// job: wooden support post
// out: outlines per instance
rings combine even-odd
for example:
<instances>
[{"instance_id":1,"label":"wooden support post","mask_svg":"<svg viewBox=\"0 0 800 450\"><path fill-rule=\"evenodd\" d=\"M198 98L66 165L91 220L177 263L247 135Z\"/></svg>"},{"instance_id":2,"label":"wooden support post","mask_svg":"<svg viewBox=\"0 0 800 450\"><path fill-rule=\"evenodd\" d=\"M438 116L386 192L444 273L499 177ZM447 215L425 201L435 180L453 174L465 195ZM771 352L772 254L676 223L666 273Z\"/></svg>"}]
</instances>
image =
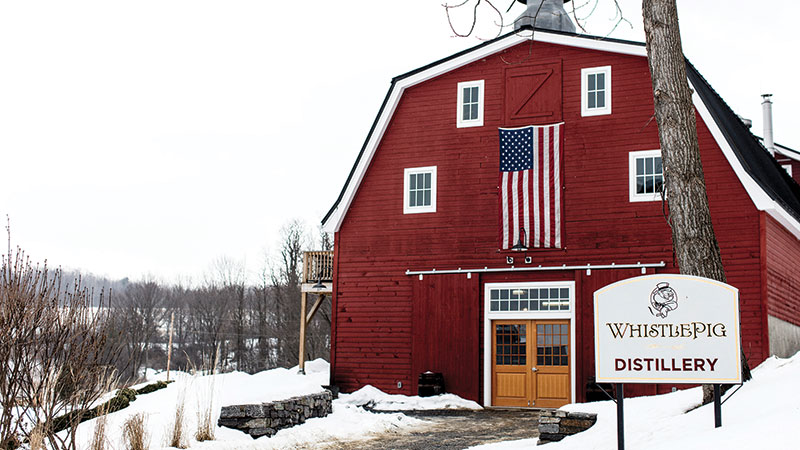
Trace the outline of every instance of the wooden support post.
<instances>
[{"instance_id":1,"label":"wooden support post","mask_svg":"<svg viewBox=\"0 0 800 450\"><path fill-rule=\"evenodd\" d=\"M308 313L306 317L306 325L310 324L310 323L313 318L313 317L320 307L325 298L325 294L319 294L317 300L314 304L311 309Z\"/></svg>"},{"instance_id":2,"label":"wooden support post","mask_svg":"<svg viewBox=\"0 0 800 450\"><path fill-rule=\"evenodd\" d=\"M172 348L173 336L174 312L171 313L171 317L169 329L169 334L168 349L166 373L166 381L169 382L170 368Z\"/></svg>"},{"instance_id":3,"label":"wooden support post","mask_svg":"<svg viewBox=\"0 0 800 450\"><path fill-rule=\"evenodd\" d=\"M304 368L305 358L305 350L306 330L307 320L306 322L307 298L307 293L302 291L301 296L301 303L300 326L299 356L299 374L305 374Z\"/></svg>"}]
</instances>

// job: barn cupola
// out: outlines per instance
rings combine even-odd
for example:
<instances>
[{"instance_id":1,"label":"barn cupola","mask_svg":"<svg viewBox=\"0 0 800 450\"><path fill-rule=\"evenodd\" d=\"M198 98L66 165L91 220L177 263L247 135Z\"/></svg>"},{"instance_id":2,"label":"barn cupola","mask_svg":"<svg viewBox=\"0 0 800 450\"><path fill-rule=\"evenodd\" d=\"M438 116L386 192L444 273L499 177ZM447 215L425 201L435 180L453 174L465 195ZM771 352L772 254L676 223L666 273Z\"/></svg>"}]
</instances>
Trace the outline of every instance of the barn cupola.
<instances>
[{"instance_id":1,"label":"barn cupola","mask_svg":"<svg viewBox=\"0 0 800 450\"><path fill-rule=\"evenodd\" d=\"M570 32L574 33L576 29L564 8L564 4L571 0L516 0L527 5L527 9L515 21L515 31L525 26L529 26L542 29Z\"/></svg>"}]
</instances>

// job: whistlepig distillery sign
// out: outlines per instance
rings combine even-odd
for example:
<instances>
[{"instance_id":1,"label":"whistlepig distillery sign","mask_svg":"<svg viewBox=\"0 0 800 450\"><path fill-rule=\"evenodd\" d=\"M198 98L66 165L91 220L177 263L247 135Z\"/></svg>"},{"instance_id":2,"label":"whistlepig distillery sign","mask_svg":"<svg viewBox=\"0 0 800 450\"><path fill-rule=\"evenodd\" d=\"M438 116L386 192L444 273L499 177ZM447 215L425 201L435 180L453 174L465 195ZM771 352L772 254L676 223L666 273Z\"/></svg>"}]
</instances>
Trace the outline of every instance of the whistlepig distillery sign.
<instances>
[{"instance_id":1,"label":"whistlepig distillery sign","mask_svg":"<svg viewBox=\"0 0 800 450\"><path fill-rule=\"evenodd\" d=\"M673 274L661 274L630 278L604 287L594 292L595 372L597 383L615 383L617 410L618 450L624 450L624 383L714 384L714 405L715 427L721 427L721 384L741 384L740 336L738 298L738 289L724 283L701 277Z\"/></svg>"},{"instance_id":2,"label":"whistlepig distillery sign","mask_svg":"<svg viewBox=\"0 0 800 450\"><path fill-rule=\"evenodd\" d=\"M673 274L643 276L624 280L599 289L594 295L596 377L597 383L644 383L741 384L741 374L738 290L732 286L706 278Z\"/></svg>"}]
</instances>

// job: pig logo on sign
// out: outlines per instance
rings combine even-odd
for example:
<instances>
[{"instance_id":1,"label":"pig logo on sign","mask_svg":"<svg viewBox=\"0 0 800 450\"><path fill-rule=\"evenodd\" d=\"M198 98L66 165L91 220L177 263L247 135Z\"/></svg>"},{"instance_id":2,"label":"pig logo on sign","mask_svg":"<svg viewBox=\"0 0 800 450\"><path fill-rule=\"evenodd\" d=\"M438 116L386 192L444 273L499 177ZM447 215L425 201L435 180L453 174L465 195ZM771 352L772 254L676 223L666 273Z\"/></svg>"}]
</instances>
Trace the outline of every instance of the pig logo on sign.
<instances>
[{"instance_id":1,"label":"pig logo on sign","mask_svg":"<svg viewBox=\"0 0 800 450\"><path fill-rule=\"evenodd\" d=\"M666 282L660 282L652 292L650 296L650 306L648 308L652 315L661 318L666 318L669 312L677 309L678 305L677 301L678 297L674 289Z\"/></svg>"}]
</instances>

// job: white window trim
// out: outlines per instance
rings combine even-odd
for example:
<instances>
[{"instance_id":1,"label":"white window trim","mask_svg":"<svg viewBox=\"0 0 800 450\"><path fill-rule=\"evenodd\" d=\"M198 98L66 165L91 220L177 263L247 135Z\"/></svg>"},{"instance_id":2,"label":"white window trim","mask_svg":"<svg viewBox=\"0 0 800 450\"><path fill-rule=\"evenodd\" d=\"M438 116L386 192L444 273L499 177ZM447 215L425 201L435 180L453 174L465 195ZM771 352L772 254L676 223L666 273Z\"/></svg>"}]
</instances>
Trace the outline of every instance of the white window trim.
<instances>
[{"instance_id":1,"label":"white window trim","mask_svg":"<svg viewBox=\"0 0 800 450\"><path fill-rule=\"evenodd\" d=\"M653 194L640 194L636 193L636 158L661 156L661 150L647 150L645 151L635 151L629 153L629 176L628 180L629 194L629 202L636 202L661 201L662 197L660 191ZM663 172L663 158L662 160L662 174Z\"/></svg>"},{"instance_id":2,"label":"white window trim","mask_svg":"<svg viewBox=\"0 0 800 450\"><path fill-rule=\"evenodd\" d=\"M600 67L586 68L581 70L581 113L582 117L591 116L606 115L611 114L612 95L611 66L604 66ZM605 73L605 107L601 108L588 108L588 74Z\"/></svg>"},{"instance_id":3,"label":"white window trim","mask_svg":"<svg viewBox=\"0 0 800 450\"><path fill-rule=\"evenodd\" d=\"M428 213L432 213L436 212L437 204L437 166L426 166L428 167L406 168L404 170L404 179L403 210L404 214ZM409 207L409 176L412 174L419 174L421 173L431 173L431 205L427 206L421 206Z\"/></svg>"},{"instance_id":4,"label":"white window trim","mask_svg":"<svg viewBox=\"0 0 800 450\"><path fill-rule=\"evenodd\" d=\"M570 343L571 347L570 358L571 401L576 402L576 338L575 333L576 323L575 316L576 312L575 281L561 281L559 282L530 282L508 283L486 283L484 289L484 356L483 360L484 376L484 406L493 406L491 402L492 396L492 333L491 324L492 320L515 319L529 320L566 319L570 320ZM534 311L494 312L490 311L490 295L491 289L504 288L542 288L544 287L567 287L570 291L570 306L568 311Z\"/></svg>"},{"instance_id":5,"label":"white window trim","mask_svg":"<svg viewBox=\"0 0 800 450\"><path fill-rule=\"evenodd\" d=\"M790 176L793 176L792 169L792 165L790 164L784 164L786 165L782 165L782 166Z\"/></svg>"},{"instance_id":6,"label":"white window trim","mask_svg":"<svg viewBox=\"0 0 800 450\"><path fill-rule=\"evenodd\" d=\"M457 98L457 128L476 127L483 126L484 118L484 80L476 80L474 81L462 82L458 83ZM478 86L478 119L463 120L462 112L463 108L463 89L469 87L475 87Z\"/></svg>"}]
</instances>

